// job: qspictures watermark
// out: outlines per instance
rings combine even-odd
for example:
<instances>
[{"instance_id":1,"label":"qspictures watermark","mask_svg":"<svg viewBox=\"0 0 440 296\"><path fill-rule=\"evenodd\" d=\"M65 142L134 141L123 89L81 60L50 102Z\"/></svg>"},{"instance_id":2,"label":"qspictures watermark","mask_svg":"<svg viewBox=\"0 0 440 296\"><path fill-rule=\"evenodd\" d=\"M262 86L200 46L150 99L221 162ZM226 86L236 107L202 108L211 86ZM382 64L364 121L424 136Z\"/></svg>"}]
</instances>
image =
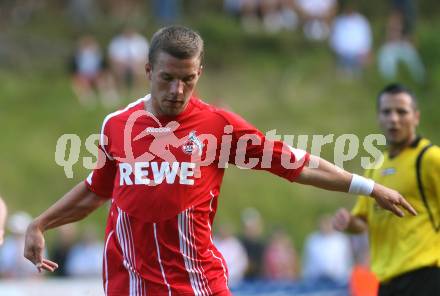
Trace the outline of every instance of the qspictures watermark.
<instances>
[{"instance_id":1,"label":"qspictures watermark","mask_svg":"<svg viewBox=\"0 0 440 296\"><path fill-rule=\"evenodd\" d=\"M161 158L172 165L178 162L173 154L164 155L164 145L170 145L178 147L192 155L190 163L196 163L202 166L211 165L215 159L221 169L228 166L230 155L235 155L234 164L241 169L251 169L257 166L264 168L270 168L272 164L272 149L275 142L280 141L284 142L281 164L285 169L294 169L301 165L301 162L290 162L289 153L293 153L296 157L301 155L302 151L308 151L311 155L320 156L324 146L332 145L334 164L343 169L344 164L355 159L360 153L364 154L360 158L360 166L364 169L369 169L381 166L383 159L381 148L386 145L385 135L379 134L371 134L361 138L354 134L344 134L336 136L335 134L319 135L278 135L274 129L267 132L263 143L260 137L254 134L246 134L239 138L235 145L231 145L232 126L225 126L225 133L217 144L219 139L213 135L207 134L191 134L180 139L173 134L179 125L154 128L147 128L145 134L134 138L138 140L144 136L156 133L169 133L168 137L155 138L150 145L150 149L141 156L135 158L131 149L131 136L125 137L124 145L125 157L116 159L121 164L141 162L146 163L160 154ZM62 167L67 178L74 178L73 167L80 162L86 169L91 170L102 167L110 156L104 157L99 157L99 153L103 153L101 147L107 144L108 139L103 134L91 134L83 141L77 134L62 134L56 143L55 156L55 162ZM246 154L248 145L262 145L264 153L261 158L250 157ZM87 156L79 157L84 148L87 152ZM202 157L201 152L206 145L206 154ZM310 163L309 167L317 167L317 163ZM235 146L235 151L231 151L231 146Z\"/></svg>"},{"instance_id":2,"label":"qspictures watermark","mask_svg":"<svg viewBox=\"0 0 440 296\"><path fill-rule=\"evenodd\" d=\"M120 113L109 114L104 121L101 134L93 134L87 137L83 143L78 135L74 134L64 134L57 141L55 153L55 162L64 168L64 172L68 178L73 178L73 166L80 161L80 152L83 144L90 155L82 158L82 165L89 170L102 168L108 161L115 162L119 169L120 185L144 184L154 186L164 181L174 183L178 174L180 184L194 185L194 178L201 178L201 168L215 164L221 169L227 168L230 162L242 169L269 169L281 166L285 169L292 170L302 167L307 158L307 149L311 154L319 157L323 146L333 144L334 162L338 167L343 168L345 162L352 160L359 154L361 143L363 150L369 155L361 157L361 165L365 170L379 164L383 154L378 147L386 144L385 136L378 134L371 134L361 140L354 134L344 134L335 138L335 134L321 135L278 135L275 129L266 132L265 137L257 130L247 127L251 133L243 133L234 131L234 126L229 124L225 125L221 134L217 130L215 135L210 133L200 133L196 130L190 130L186 136L178 137L180 123L176 121L170 121L165 126L151 113L145 110L136 110L129 115L123 125L122 134L117 134L114 141L118 142L118 149L113 153L109 152L109 140L105 132L105 128L110 118ZM140 119L145 123L147 118L149 126L137 125L141 130L134 136L134 127ZM317 168L320 162L312 157L307 165L311 168ZM311 138L311 148L307 148ZM237 126L238 131L243 127Z\"/></svg>"}]
</instances>

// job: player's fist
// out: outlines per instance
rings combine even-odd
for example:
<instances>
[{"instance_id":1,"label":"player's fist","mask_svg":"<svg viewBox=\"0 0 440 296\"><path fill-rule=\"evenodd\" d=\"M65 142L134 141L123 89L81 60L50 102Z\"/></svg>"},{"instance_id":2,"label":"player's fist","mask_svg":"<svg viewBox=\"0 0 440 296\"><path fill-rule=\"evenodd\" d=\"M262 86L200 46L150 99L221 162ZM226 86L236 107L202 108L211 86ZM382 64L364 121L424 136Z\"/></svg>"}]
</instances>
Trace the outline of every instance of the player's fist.
<instances>
[{"instance_id":1,"label":"player's fist","mask_svg":"<svg viewBox=\"0 0 440 296\"><path fill-rule=\"evenodd\" d=\"M400 217L404 217L404 213L400 207L404 208L406 210L413 215L418 215L414 208L410 205L400 193L396 191L376 183L374 187L373 191L371 195L375 199L379 206L394 213L396 215Z\"/></svg>"},{"instance_id":2,"label":"player's fist","mask_svg":"<svg viewBox=\"0 0 440 296\"><path fill-rule=\"evenodd\" d=\"M333 222L333 227L338 231L346 231L349 226L351 218L351 214L344 208L340 208L336 213L333 219L332 224Z\"/></svg>"}]
</instances>

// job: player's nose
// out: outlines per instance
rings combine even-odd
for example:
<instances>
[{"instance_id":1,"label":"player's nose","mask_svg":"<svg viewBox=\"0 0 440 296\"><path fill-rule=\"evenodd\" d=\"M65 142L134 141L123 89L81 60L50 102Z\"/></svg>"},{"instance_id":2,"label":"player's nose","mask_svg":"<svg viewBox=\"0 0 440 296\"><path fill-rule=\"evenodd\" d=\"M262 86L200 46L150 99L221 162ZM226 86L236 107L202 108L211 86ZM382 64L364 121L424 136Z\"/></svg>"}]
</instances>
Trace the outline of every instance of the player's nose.
<instances>
[{"instance_id":1,"label":"player's nose","mask_svg":"<svg viewBox=\"0 0 440 296\"><path fill-rule=\"evenodd\" d=\"M398 114L396 113L398 112L390 112L387 118L387 119L390 123L394 123L398 122L399 118Z\"/></svg>"},{"instance_id":2,"label":"player's nose","mask_svg":"<svg viewBox=\"0 0 440 296\"><path fill-rule=\"evenodd\" d=\"M171 87L171 93L174 94L182 94L183 92L184 85L182 81L177 79L173 81L172 80Z\"/></svg>"}]
</instances>

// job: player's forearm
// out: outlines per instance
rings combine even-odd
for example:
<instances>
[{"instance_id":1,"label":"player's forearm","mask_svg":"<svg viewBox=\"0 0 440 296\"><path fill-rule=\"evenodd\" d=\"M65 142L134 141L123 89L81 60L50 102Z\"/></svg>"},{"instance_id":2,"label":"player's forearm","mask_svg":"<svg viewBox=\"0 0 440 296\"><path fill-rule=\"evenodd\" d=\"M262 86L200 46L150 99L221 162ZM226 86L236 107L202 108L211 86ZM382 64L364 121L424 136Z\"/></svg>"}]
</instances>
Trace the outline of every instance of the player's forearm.
<instances>
[{"instance_id":1,"label":"player's forearm","mask_svg":"<svg viewBox=\"0 0 440 296\"><path fill-rule=\"evenodd\" d=\"M0 198L0 229L4 229L5 224L7 215L7 209L6 205L1 197Z\"/></svg>"},{"instance_id":2,"label":"player's forearm","mask_svg":"<svg viewBox=\"0 0 440 296\"><path fill-rule=\"evenodd\" d=\"M352 178L352 174L342 169L319 157L311 155L310 157L309 166L305 167L297 179L296 182L307 185L309 185L328 190L344 192L348 192ZM313 165L313 167L308 167Z\"/></svg>"},{"instance_id":3,"label":"player's forearm","mask_svg":"<svg viewBox=\"0 0 440 296\"><path fill-rule=\"evenodd\" d=\"M32 226L36 227L43 231L66 224L80 220L85 217L105 202L107 200L100 197L89 190L83 182L81 182L54 204L34 220Z\"/></svg>"},{"instance_id":4,"label":"player's forearm","mask_svg":"<svg viewBox=\"0 0 440 296\"><path fill-rule=\"evenodd\" d=\"M367 231L368 225L366 221L362 218L357 216L353 216L353 215L350 217L350 221L346 229L345 228L345 232L353 234L359 234L364 232Z\"/></svg>"},{"instance_id":5,"label":"player's forearm","mask_svg":"<svg viewBox=\"0 0 440 296\"><path fill-rule=\"evenodd\" d=\"M1 197L0 198L0 245L2 245L5 231L5 226L7 215L7 209L6 205Z\"/></svg>"}]
</instances>

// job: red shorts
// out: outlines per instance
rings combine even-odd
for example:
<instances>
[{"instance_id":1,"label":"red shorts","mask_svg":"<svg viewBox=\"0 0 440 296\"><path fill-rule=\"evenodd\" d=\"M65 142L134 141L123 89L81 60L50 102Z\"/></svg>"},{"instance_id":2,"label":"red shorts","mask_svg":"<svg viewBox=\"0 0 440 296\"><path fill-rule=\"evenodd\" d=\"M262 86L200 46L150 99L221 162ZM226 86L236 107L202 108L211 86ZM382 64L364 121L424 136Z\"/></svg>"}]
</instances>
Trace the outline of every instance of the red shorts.
<instances>
[{"instance_id":1,"label":"red shorts","mask_svg":"<svg viewBox=\"0 0 440 296\"><path fill-rule=\"evenodd\" d=\"M172 295L230 296L231 294L227 286L227 271L223 272L224 267L222 262L223 269L214 273L215 269L210 267L220 265L216 259L211 265L205 265L201 259L192 268L188 268L188 264L180 259L179 240L176 245L172 242L173 235L168 234L173 232L174 219L158 223L147 223L137 220L133 217L128 215L113 204L110 210L107 226L103 262L103 283L106 296L115 296ZM213 253L214 250L210 250L213 256L221 254ZM160 236L163 231L164 235Z\"/></svg>"}]
</instances>

